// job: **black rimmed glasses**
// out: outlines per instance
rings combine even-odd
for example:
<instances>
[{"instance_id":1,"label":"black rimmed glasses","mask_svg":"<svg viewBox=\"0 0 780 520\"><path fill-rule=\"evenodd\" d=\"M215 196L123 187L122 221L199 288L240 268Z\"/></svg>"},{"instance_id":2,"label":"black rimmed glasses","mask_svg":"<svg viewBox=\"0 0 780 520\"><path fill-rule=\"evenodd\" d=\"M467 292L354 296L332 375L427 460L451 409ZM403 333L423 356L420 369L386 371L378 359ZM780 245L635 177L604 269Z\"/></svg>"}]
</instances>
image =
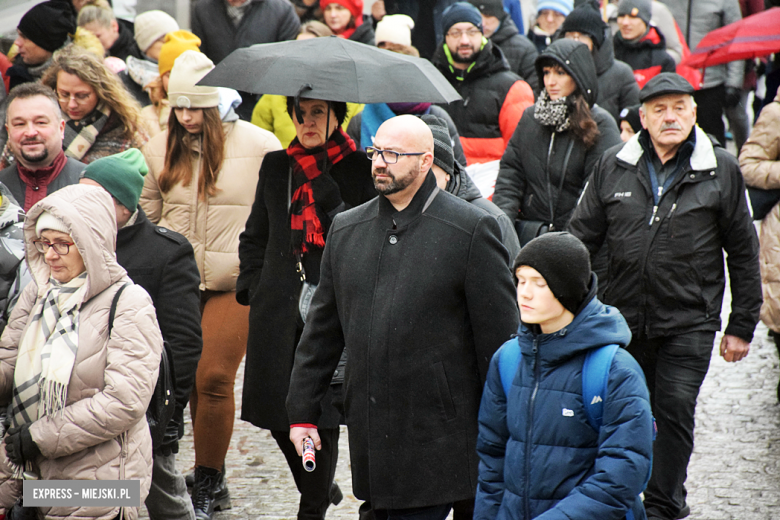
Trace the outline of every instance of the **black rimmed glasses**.
<instances>
[{"instance_id":1,"label":"black rimmed glasses","mask_svg":"<svg viewBox=\"0 0 780 520\"><path fill-rule=\"evenodd\" d=\"M372 147L366 147L366 153L367 157L374 162L380 155L386 164L396 164L400 156L418 156L423 155L427 152L398 152L390 150L382 150Z\"/></svg>"},{"instance_id":2,"label":"black rimmed glasses","mask_svg":"<svg viewBox=\"0 0 780 520\"><path fill-rule=\"evenodd\" d=\"M76 245L72 242L59 242L51 243L41 240L33 240L32 242L37 250L42 254L46 254L50 248L53 248L56 254L64 256L68 254L70 246Z\"/></svg>"}]
</instances>

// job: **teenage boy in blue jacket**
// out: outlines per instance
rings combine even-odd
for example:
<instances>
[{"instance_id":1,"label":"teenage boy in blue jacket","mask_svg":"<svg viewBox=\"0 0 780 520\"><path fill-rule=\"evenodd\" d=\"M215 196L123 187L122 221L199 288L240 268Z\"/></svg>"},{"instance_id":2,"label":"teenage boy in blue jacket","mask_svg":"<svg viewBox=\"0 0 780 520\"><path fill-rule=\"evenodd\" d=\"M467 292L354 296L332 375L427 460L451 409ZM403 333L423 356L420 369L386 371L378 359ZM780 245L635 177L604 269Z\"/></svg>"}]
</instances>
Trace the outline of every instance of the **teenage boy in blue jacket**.
<instances>
[{"instance_id":1,"label":"teenage boy in blue jacket","mask_svg":"<svg viewBox=\"0 0 780 520\"><path fill-rule=\"evenodd\" d=\"M653 423L647 387L640 367L624 349L632 335L620 311L597 300L597 278L591 271L588 250L575 236L563 232L544 234L525 245L514 262L521 321L517 336L504 344L491 361L479 414L479 433L477 449L481 459L474 520L630 519L641 520L647 518L640 497L651 468ZM590 426L595 419L583 399L583 375L592 380L599 370L583 368L588 352L610 344L619 346L610 361L604 362L600 381L606 381L606 391L585 399L603 403L601 422Z\"/></svg>"}]
</instances>

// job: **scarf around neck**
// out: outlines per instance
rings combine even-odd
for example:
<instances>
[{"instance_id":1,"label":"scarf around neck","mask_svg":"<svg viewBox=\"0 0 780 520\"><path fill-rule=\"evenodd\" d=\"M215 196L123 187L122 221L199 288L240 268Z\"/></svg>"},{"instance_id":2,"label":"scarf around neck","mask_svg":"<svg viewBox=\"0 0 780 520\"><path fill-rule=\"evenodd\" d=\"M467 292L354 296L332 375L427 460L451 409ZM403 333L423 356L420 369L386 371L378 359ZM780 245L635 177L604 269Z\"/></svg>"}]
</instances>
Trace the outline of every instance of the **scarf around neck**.
<instances>
[{"instance_id":1,"label":"scarf around neck","mask_svg":"<svg viewBox=\"0 0 780 520\"><path fill-rule=\"evenodd\" d=\"M348 155L356 151L356 143L338 126L324 146L310 149L303 147L296 136L288 147L287 153L291 160L292 187L294 191L290 202L291 243L295 254L300 255L314 249L323 249L325 244L324 231L320 218L317 214L316 203L310 182L322 174L322 167L326 164L335 165Z\"/></svg>"},{"instance_id":2,"label":"scarf around neck","mask_svg":"<svg viewBox=\"0 0 780 520\"><path fill-rule=\"evenodd\" d=\"M31 321L20 343L14 375L14 385L12 405L13 426L31 423L45 416L61 411L67 402L67 390L79 345L79 313L86 289L87 272L85 272L63 285L51 278L49 289L33 308Z\"/></svg>"},{"instance_id":3,"label":"scarf around neck","mask_svg":"<svg viewBox=\"0 0 780 520\"><path fill-rule=\"evenodd\" d=\"M551 100L546 90L543 88L535 104L534 115L535 120L540 124L544 126L555 126L555 132L562 132L569 128L570 124L570 119L566 102L566 96L562 97L557 100Z\"/></svg>"},{"instance_id":4,"label":"scarf around neck","mask_svg":"<svg viewBox=\"0 0 780 520\"><path fill-rule=\"evenodd\" d=\"M69 120L65 127L63 146L66 155L76 160L81 160L88 152L96 141L99 134L104 127L111 113L110 108L102 100L91 113L81 120L77 121Z\"/></svg>"}]
</instances>

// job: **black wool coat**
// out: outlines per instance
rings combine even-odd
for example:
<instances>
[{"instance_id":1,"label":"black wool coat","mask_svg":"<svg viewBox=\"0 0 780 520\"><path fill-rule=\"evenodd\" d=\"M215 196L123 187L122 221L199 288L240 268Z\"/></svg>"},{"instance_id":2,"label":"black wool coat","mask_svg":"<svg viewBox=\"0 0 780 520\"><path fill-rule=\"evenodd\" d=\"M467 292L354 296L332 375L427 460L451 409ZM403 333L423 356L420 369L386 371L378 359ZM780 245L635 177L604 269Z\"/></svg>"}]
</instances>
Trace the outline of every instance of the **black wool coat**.
<instances>
[{"instance_id":1,"label":"black wool coat","mask_svg":"<svg viewBox=\"0 0 780 520\"><path fill-rule=\"evenodd\" d=\"M117 234L117 260L134 283L144 288L152 299L163 338L167 343L173 358L176 384L176 407L172 421L180 428L179 439L183 431L183 411L188 402L202 350L202 334L200 320L200 277L192 246L183 235L152 223L139 206L136 222L119 230ZM175 441L170 442L166 436L166 446L171 449Z\"/></svg>"},{"instance_id":2,"label":"black wool coat","mask_svg":"<svg viewBox=\"0 0 780 520\"><path fill-rule=\"evenodd\" d=\"M430 172L408 207L399 213L383 195L335 218L324 253L320 280L295 357L287 408L291 423L321 424L320 405L344 347L348 355L344 389L354 493L379 509L430 506L474 497L477 483L477 415L488 364L494 352L518 329L518 310L505 247L501 246L498 222L486 212L436 187L435 176Z\"/></svg>"},{"instance_id":3,"label":"black wool coat","mask_svg":"<svg viewBox=\"0 0 780 520\"><path fill-rule=\"evenodd\" d=\"M288 211L289 196L288 185L290 161L285 149L267 154L260 171L255 200L244 231L239 238L240 273L237 282L237 299L241 304L250 306L250 323L245 368L245 380L241 418L259 427L274 430L289 430L289 425L285 405L296 346L303 327L298 308L301 284L292 250L290 222ZM329 174L337 184L346 208L357 206L376 196L371 175L371 163L361 151L347 156L331 168ZM340 415L327 398L322 407L323 419L321 428L338 428ZM307 278L314 283L319 279L319 265L322 253L314 252L304 256ZM326 230L330 223L322 222Z\"/></svg>"}]
</instances>

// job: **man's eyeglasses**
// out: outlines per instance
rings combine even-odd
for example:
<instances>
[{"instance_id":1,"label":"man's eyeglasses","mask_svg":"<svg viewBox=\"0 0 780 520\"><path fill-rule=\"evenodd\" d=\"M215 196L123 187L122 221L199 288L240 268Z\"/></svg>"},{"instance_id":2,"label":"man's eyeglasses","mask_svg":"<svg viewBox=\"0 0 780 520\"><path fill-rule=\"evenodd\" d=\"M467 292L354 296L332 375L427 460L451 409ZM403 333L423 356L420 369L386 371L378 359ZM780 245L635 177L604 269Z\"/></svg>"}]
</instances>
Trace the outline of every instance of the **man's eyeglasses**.
<instances>
[{"instance_id":1,"label":"man's eyeglasses","mask_svg":"<svg viewBox=\"0 0 780 520\"><path fill-rule=\"evenodd\" d=\"M77 104L83 104L92 96L92 92L78 93L71 94L69 93L63 93L58 91L57 96L60 102L64 103L68 103L72 97L75 100Z\"/></svg>"},{"instance_id":2,"label":"man's eyeglasses","mask_svg":"<svg viewBox=\"0 0 780 520\"><path fill-rule=\"evenodd\" d=\"M423 155L427 152L410 152L412 153L399 152L388 150L382 150L367 146L366 151L367 157L374 162L380 155L386 164L396 164L400 156L416 156Z\"/></svg>"},{"instance_id":3,"label":"man's eyeglasses","mask_svg":"<svg viewBox=\"0 0 780 520\"><path fill-rule=\"evenodd\" d=\"M70 246L76 245L72 242L61 242L51 243L41 240L33 240L32 242L37 250L41 253L46 254L50 248L53 248L55 252L59 255L68 255Z\"/></svg>"},{"instance_id":4,"label":"man's eyeglasses","mask_svg":"<svg viewBox=\"0 0 780 520\"><path fill-rule=\"evenodd\" d=\"M455 39L461 39L464 33L470 38L473 38L477 36L482 34L480 30L475 28L464 30L452 30L446 33L447 37Z\"/></svg>"}]
</instances>

